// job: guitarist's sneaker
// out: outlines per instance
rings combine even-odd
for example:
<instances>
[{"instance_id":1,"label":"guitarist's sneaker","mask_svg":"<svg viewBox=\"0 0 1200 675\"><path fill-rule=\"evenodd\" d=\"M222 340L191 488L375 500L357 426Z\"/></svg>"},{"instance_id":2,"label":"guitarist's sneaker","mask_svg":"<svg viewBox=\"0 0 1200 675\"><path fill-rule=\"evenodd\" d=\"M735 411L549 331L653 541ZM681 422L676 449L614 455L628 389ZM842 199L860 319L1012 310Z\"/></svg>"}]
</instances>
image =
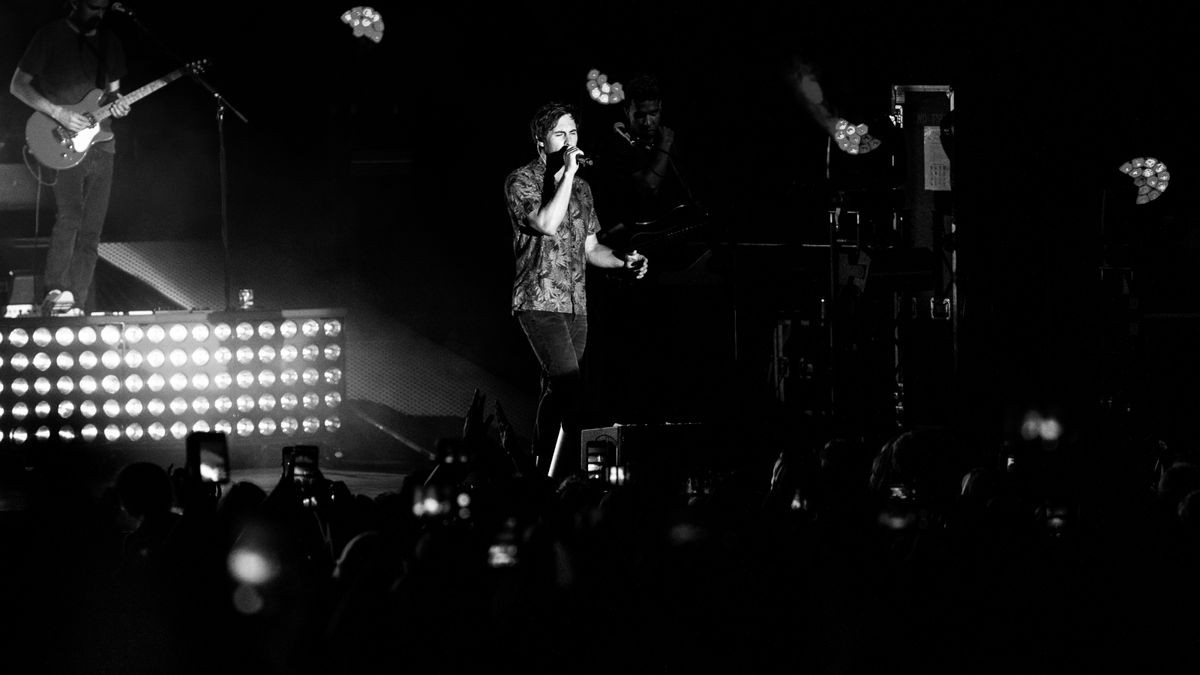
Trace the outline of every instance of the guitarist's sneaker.
<instances>
[{"instance_id":1,"label":"guitarist's sneaker","mask_svg":"<svg viewBox=\"0 0 1200 675\"><path fill-rule=\"evenodd\" d=\"M42 314L45 316L70 316L77 315L79 312L73 312L75 301L72 291L68 290L62 291L56 289L48 292L42 304Z\"/></svg>"}]
</instances>

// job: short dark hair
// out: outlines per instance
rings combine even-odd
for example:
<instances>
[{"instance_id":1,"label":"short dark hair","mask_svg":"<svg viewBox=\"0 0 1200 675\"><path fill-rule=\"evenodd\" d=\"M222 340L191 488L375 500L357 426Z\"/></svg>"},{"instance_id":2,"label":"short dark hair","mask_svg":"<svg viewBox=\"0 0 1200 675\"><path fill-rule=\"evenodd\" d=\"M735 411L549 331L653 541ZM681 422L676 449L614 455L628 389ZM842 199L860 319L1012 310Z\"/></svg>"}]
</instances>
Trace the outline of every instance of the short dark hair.
<instances>
[{"instance_id":1,"label":"short dark hair","mask_svg":"<svg viewBox=\"0 0 1200 675\"><path fill-rule=\"evenodd\" d=\"M579 119L573 106L560 102L550 102L541 106L534 114L530 122L530 132L534 141L544 141L559 119L565 115L570 115L578 127L580 126Z\"/></svg>"},{"instance_id":2,"label":"short dark hair","mask_svg":"<svg viewBox=\"0 0 1200 675\"><path fill-rule=\"evenodd\" d=\"M656 77L650 74L639 74L631 79L624 87L628 102L632 104L643 101L657 100L661 101L662 97L659 83Z\"/></svg>"}]
</instances>

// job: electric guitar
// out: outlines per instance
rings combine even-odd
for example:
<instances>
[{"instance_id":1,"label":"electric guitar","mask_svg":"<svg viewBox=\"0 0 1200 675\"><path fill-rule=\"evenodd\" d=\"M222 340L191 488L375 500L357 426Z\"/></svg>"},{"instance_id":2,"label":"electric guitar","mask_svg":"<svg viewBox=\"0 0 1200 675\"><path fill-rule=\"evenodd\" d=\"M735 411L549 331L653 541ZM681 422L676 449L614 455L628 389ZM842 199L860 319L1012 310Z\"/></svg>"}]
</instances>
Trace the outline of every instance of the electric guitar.
<instances>
[{"instance_id":1,"label":"electric guitar","mask_svg":"<svg viewBox=\"0 0 1200 675\"><path fill-rule=\"evenodd\" d=\"M74 105L63 106L68 110L82 114L90 120L90 126L78 132L72 132L47 115L40 112L33 113L26 125L26 142L31 152L43 166L59 170L68 169L79 164L94 144L112 140L114 136L107 124L102 125L112 114L112 103L100 105L105 92L95 88ZM121 100L132 104L165 86L186 73L199 73L207 66L207 60L199 60L148 83L124 96Z\"/></svg>"}]
</instances>

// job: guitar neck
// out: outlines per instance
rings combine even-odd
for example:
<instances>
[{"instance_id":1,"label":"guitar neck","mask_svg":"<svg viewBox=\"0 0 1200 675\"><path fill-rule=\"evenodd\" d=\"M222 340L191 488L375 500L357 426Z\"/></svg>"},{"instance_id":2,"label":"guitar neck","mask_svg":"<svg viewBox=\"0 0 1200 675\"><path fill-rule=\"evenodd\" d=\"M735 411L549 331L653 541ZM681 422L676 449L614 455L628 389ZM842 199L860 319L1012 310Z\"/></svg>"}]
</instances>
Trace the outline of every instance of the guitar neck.
<instances>
[{"instance_id":1,"label":"guitar neck","mask_svg":"<svg viewBox=\"0 0 1200 675\"><path fill-rule=\"evenodd\" d=\"M170 73L165 76L152 81L125 95L120 99L129 104L133 104L158 90L177 79L184 73L183 68ZM99 108L93 115L97 122L101 121L111 116L111 110L113 102Z\"/></svg>"}]
</instances>

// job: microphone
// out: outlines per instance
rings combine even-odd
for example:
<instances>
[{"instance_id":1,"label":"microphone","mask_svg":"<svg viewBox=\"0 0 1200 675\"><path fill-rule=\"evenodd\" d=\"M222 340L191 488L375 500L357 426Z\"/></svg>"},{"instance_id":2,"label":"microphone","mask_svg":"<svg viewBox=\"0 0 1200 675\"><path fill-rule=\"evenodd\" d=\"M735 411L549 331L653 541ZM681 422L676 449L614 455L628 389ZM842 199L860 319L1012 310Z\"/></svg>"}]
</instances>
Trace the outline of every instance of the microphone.
<instances>
[{"instance_id":1,"label":"microphone","mask_svg":"<svg viewBox=\"0 0 1200 675\"><path fill-rule=\"evenodd\" d=\"M132 18L136 16L135 10L120 2L114 2L109 7L109 9L118 13L127 15Z\"/></svg>"},{"instance_id":2,"label":"microphone","mask_svg":"<svg viewBox=\"0 0 1200 675\"><path fill-rule=\"evenodd\" d=\"M592 158L578 153L576 156L576 164L581 168L592 166L594 162ZM566 146L551 156L555 157L559 163L565 162Z\"/></svg>"}]
</instances>

